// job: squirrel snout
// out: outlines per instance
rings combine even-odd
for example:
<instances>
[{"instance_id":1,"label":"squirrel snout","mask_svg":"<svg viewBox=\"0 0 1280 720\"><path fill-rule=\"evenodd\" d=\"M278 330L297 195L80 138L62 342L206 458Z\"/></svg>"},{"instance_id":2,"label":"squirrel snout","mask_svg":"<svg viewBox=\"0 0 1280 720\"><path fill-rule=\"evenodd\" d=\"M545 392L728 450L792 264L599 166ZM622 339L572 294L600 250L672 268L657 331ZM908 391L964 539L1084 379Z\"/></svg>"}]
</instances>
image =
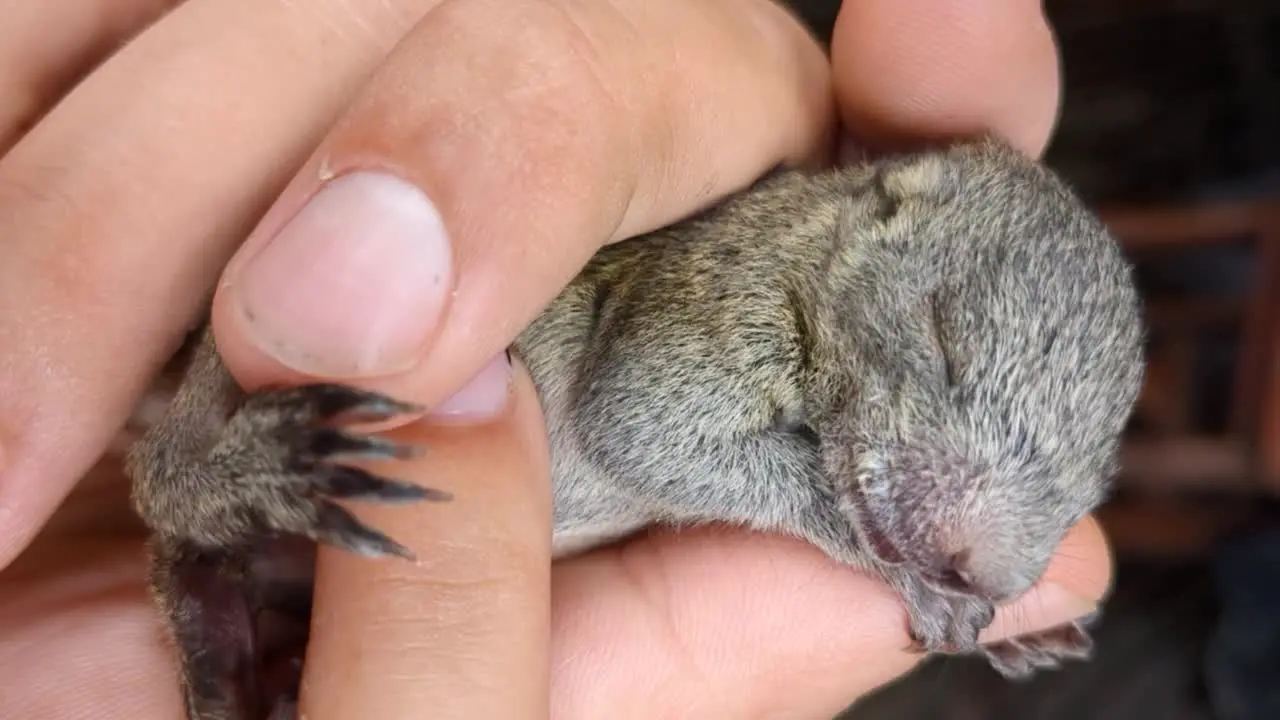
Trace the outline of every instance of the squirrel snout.
<instances>
[{"instance_id":1,"label":"squirrel snout","mask_svg":"<svg viewBox=\"0 0 1280 720\"><path fill-rule=\"evenodd\" d=\"M960 454L941 451L936 444L923 443L883 448L855 465L854 481L845 486L842 508L849 514L867 551L885 566L907 565L936 587L1000 603L1020 596L1032 585L1047 562L1042 533L1002 510L999 503L974 501L1003 477L989 468L972 463Z\"/></svg>"},{"instance_id":2,"label":"squirrel snout","mask_svg":"<svg viewBox=\"0 0 1280 720\"><path fill-rule=\"evenodd\" d=\"M956 552L943 555L930 574L935 582L944 587L961 593L988 596L982 578L975 572L973 560L973 551L967 548Z\"/></svg>"},{"instance_id":3,"label":"squirrel snout","mask_svg":"<svg viewBox=\"0 0 1280 720\"><path fill-rule=\"evenodd\" d=\"M1001 603L1017 598L1028 589L1034 580L1021 571L1021 563L1000 557L999 553L983 553L973 545L945 556L935 572L935 580L940 584L955 591L981 596L995 603Z\"/></svg>"}]
</instances>

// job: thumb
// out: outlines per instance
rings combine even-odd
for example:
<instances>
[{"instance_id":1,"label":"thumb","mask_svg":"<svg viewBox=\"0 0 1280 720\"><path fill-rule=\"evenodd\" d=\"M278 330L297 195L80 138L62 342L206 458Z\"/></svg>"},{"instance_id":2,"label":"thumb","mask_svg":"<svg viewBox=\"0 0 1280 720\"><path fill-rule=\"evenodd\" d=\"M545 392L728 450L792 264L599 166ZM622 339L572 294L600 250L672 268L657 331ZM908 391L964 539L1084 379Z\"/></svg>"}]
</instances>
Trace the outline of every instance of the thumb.
<instances>
[{"instance_id":1,"label":"thumb","mask_svg":"<svg viewBox=\"0 0 1280 720\"><path fill-rule=\"evenodd\" d=\"M600 246L667 224L749 184L772 166L818 158L828 149L835 119L823 52L793 17L769 0L716 0L700 3L623 0L604 4L509 0L476 0L438 4L404 39L230 263L214 301L214 328L227 366L246 387L316 378L348 381L431 406L504 349L569 282Z\"/></svg>"}]
</instances>

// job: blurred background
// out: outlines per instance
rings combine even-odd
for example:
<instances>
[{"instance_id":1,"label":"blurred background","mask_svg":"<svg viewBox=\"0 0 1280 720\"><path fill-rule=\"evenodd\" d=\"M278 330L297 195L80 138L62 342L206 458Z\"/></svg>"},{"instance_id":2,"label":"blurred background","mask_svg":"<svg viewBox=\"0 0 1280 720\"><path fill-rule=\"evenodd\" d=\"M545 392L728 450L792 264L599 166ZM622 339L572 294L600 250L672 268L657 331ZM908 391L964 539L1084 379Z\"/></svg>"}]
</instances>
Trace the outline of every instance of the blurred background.
<instances>
[{"instance_id":1,"label":"blurred background","mask_svg":"<svg viewBox=\"0 0 1280 720\"><path fill-rule=\"evenodd\" d=\"M1147 385L1129 433L1116 494L1100 514L1118 553L1118 583L1096 631L1097 659L1021 684L1008 684L978 661L942 659L852 708L839 720L1076 720L1144 718L1155 720L1269 720L1280 718L1280 459L1280 0L1047 0L1045 7L1062 49L1065 106L1046 161L1065 175L1101 212L1138 267L1149 331ZM828 38L840 0L789 0L820 36Z\"/></svg>"}]
</instances>

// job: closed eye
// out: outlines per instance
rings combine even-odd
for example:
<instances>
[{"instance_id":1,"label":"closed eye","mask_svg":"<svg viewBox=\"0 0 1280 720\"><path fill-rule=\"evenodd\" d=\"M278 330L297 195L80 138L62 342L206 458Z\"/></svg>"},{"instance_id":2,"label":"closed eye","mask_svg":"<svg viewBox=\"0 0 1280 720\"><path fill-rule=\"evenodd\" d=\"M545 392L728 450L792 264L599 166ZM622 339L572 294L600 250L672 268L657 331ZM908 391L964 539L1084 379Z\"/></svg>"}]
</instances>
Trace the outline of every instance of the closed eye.
<instances>
[{"instance_id":1,"label":"closed eye","mask_svg":"<svg viewBox=\"0 0 1280 720\"><path fill-rule=\"evenodd\" d=\"M816 448L820 446L821 442L818 434L814 428L807 424L801 424L794 429L793 433L804 442L811 447Z\"/></svg>"},{"instance_id":2,"label":"closed eye","mask_svg":"<svg viewBox=\"0 0 1280 720\"><path fill-rule=\"evenodd\" d=\"M940 370L941 379L948 389L953 389L959 385L958 373L954 362L951 356L944 330L944 325L938 295L934 294L930 299L931 318L938 350L942 366Z\"/></svg>"},{"instance_id":3,"label":"closed eye","mask_svg":"<svg viewBox=\"0 0 1280 720\"><path fill-rule=\"evenodd\" d=\"M815 429L804 420L800 413L794 411L788 412L780 407L775 414L772 425L774 430L795 436L807 444L816 447L820 444L820 439Z\"/></svg>"}]
</instances>

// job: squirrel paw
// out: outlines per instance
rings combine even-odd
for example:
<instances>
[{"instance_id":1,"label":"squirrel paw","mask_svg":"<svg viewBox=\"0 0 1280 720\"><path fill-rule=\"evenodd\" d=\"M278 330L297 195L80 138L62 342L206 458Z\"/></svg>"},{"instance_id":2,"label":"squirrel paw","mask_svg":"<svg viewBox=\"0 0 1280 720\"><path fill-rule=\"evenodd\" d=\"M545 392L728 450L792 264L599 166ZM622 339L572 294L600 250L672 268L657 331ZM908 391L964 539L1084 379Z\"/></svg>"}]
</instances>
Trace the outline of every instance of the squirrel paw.
<instances>
[{"instance_id":1,"label":"squirrel paw","mask_svg":"<svg viewBox=\"0 0 1280 720\"><path fill-rule=\"evenodd\" d=\"M983 653L993 668L1006 677L1012 679L1023 679L1031 677L1038 669L1058 669L1065 660L1086 660L1092 655L1093 643L1090 634L1081 620L1067 625L1028 635L1011 639L985 647Z\"/></svg>"},{"instance_id":2,"label":"squirrel paw","mask_svg":"<svg viewBox=\"0 0 1280 720\"><path fill-rule=\"evenodd\" d=\"M327 544L364 556L413 556L409 550L340 507L334 500L370 500L384 503L448 499L445 493L383 477L339 462L407 458L417 451L384 438L341 430L340 424L380 422L418 410L378 394L330 383L254 394L230 417L210 451L176 467L144 461L135 489L139 511L154 531L152 581L179 651L188 718L194 720L280 720L293 717L309 624L315 542Z\"/></svg>"},{"instance_id":3,"label":"squirrel paw","mask_svg":"<svg viewBox=\"0 0 1280 720\"><path fill-rule=\"evenodd\" d=\"M1091 656L1093 644L1084 620L1039 632L1008 639L985 646L978 643L978 636L994 619L994 604L979 597L938 590L925 581L904 572L890 578L908 607L910 632L916 651L951 655L969 655L985 657L991 667L1006 678L1019 680L1029 678L1038 671L1057 669L1067 660L1085 660Z\"/></svg>"},{"instance_id":4,"label":"squirrel paw","mask_svg":"<svg viewBox=\"0 0 1280 720\"><path fill-rule=\"evenodd\" d=\"M906 572L901 572L889 578L908 608L910 634L917 649L921 651L952 654L979 652L978 635L994 619L994 605L979 597L938 590L922 579Z\"/></svg>"},{"instance_id":5,"label":"squirrel paw","mask_svg":"<svg viewBox=\"0 0 1280 720\"><path fill-rule=\"evenodd\" d=\"M331 425L340 422L377 422L418 411L413 407L378 394L333 384L319 384L253 395L229 422L222 440L211 454L210 465L221 486L209 500L221 505L219 516L234 517L271 533L300 535L364 556L393 555L410 558L410 551L378 531L367 526L330 500L345 499L397 502L448 499L446 494L411 484L386 479L360 469L335 463L344 460L404 459L416 454L416 449L374 436L350 434Z\"/></svg>"},{"instance_id":6,"label":"squirrel paw","mask_svg":"<svg viewBox=\"0 0 1280 720\"><path fill-rule=\"evenodd\" d=\"M360 521L332 500L343 499L389 503L449 499L447 493L382 477L365 470L337 463L350 460L404 459L415 455L418 449L372 435L358 435L337 428L339 424L378 422L419 410L379 394L335 384L317 384L252 395L230 419L208 457L188 468L168 469L166 479L151 482L170 482L167 513L143 513L168 518L168 527L156 527L157 533L212 548L229 549L265 536L301 536L361 555L413 557L408 549Z\"/></svg>"}]
</instances>

